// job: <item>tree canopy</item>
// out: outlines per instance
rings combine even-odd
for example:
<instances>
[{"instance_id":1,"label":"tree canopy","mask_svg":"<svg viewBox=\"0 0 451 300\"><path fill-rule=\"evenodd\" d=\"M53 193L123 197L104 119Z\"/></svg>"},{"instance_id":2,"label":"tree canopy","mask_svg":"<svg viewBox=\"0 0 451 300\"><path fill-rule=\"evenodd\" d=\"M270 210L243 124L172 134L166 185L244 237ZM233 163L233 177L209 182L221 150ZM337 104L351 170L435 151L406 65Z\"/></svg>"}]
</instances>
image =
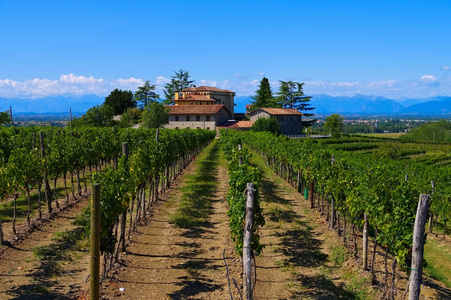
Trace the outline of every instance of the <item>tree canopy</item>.
<instances>
[{"instance_id":1,"label":"tree canopy","mask_svg":"<svg viewBox=\"0 0 451 300\"><path fill-rule=\"evenodd\" d=\"M446 142L451 142L451 122L443 119L436 122L430 122L422 125L414 129L407 134L403 136L401 136L400 140L411 141Z\"/></svg>"},{"instance_id":2,"label":"tree canopy","mask_svg":"<svg viewBox=\"0 0 451 300\"><path fill-rule=\"evenodd\" d=\"M303 91L303 87L304 83L300 83L292 81L279 81L280 83L279 91L277 94L277 102L279 107L294 109L303 112L304 116L308 118L314 115L307 112L314 109L310 104L311 96L305 96ZM303 126L310 126L317 120L309 120L307 121L303 121Z\"/></svg>"},{"instance_id":3,"label":"tree canopy","mask_svg":"<svg viewBox=\"0 0 451 300\"><path fill-rule=\"evenodd\" d=\"M152 102L145 106L143 111L141 115L141 119L143 127L148 128L158 128L164 125L169 123L168 118L169 120L169 109L162 103L156 102Z\"/></svg>"},{"instance_id":4,"label":"tree canopy","mask_svg":"<svg viewBox=\"0 0 451 300\"><path fill-rule=\"evenodd\" d=\"M266 131L270 132L274 134L280 134L281 132L281 127L277 119L260 117L253 123L250 129L257 132L260 131Z\"/></svg>"},{"instance_id":5,"label":"tree canopy","mask_svg":"<svg viewBox=\"0 0 451 300\"><path fill-rule=\"evenodd\" d=\"M136 91L134 96L134 100L138 105L140 108L144 108L146 106L151 102L155 102L158 98L159 100L159 95L155 93L156 86L155 85L151 85L149 80L147 80L144 85L138 88L138 91Z\"/></svg>"},{"instance_id":6,"label":"tree canopy","mask_svg":"<svg viewBox=\"0 0 451 300\"><path fill-rule=\"evenodd\" d=\"M74 119L72 122L72 126L77 127L87 126L100 127L112 126L115 125L115 121L113 119L114 114L114 110L111 106L103 104L103 105L94 106L87 111L86 114L79 118Z\"/></svg>"},{"instance_id":7,"label":"tree canopy","mask_svg":"<svg viewBox=\"0 0 451 300\"><path fill-rule=\"evenodd\" d=\"M122 114L127 108L131 108L136 107L136 103L133 99L133 95L132 91L127 91L116 89L115 88L105 99L104 104L112 107L116 115Z\"/></svg>"},{"instance_id":8,"label":"tree canopy","mask_svg":"<svg viewBox=\"0 0 451 300\"><path fill-rule=\"evenodd\" d=\"M171 104L173 97L174 99L175 91L180 91L184 89L192 86L194 82L194 80L190 80L189 72L185 70L180 69L179 71L174 71L175 75L174 74L171 78L171 82L166 84L164 90L163 90L165 94L165 99L164 103L168 105Z\"/></svg>"},{"instance_id":9,"label":"tree canopy","mask_svg":"<svg viewBox=\"0 0 451 300\"><path fill-rule=\"evenodd\" d=\"M10 115L9 111L4 111L6 112L0 112L0 125L6 124L10 122L11 121L10 116Z\"/></svg>"},{"instance_id":10,"label":"tree canopy","mask_svg":"<svg viewBox=\"0 0 451 300\"><path fill-rule=\"evenodd\" d=\"M344 118L338 114L333 114L330 116L326 117L326 121L324 125L326 131L330 133L333 139L334 138L340 138L342 134L343 128L343 124Z\"/></svg>"},{"instance_id":11,"label":"tree canopy","mask_svg":"<svg viewBox=\"0 0 451 300\"><path fill-rule=\"evenodd\" d=\"M260 83L259 88L256 92L255 96L251 97L255 100L251 102L252 106L250 110L251 111L253 111L259 108L264 107L273 107L277 106L271 90L270 85L268 78L264 77L263 78Z\"/></svg>"}]
</instances>

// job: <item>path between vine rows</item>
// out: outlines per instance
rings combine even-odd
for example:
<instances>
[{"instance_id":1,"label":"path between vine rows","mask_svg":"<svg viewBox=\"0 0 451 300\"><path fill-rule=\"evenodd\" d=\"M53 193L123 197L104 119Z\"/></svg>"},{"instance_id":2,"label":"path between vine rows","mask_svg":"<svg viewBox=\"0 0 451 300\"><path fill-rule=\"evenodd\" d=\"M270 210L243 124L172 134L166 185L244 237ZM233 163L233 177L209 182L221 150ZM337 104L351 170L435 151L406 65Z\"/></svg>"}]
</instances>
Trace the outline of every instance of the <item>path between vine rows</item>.
<instances>
[{"instance_id":1,"label":"path between vine rows","mask_svg":"<svg viewBox=\"0 0 451 300\"><path fill-rule=\"evenodd\" d=\"M184 177L178 179L170 192L162 196L162 201L154 210L154 214L146 226L139 228L139 232L134 234L125 259L125 265L120 268L116 279L106 284L103 291L105 299L229 299L226 270L222 256L224 248L230 275L241 286L241 267L238 256L233 250L228 224L226 195L227 187L227 170L219 164L214 180L218 181L218 188L211 196L213 209L207 226L193 230L177 228L170 221L170 215L176 211L186 181ZM267 224L260 231L262 243L266 245L262 255L257 258L257 282L253 299L319 299L354 298L343 288L344 284L339 278L326 278L321 271L321 266L328 264L328 255L323 248L323 236L321 231L316 231L306 223L310 220L309 211L300 205L300 194L272 174L264 174L261 192L263 196L263 206ZM196 165L190 165L183 175L188 175L196 173ZM233 299L240 299L232 282Z\"/></svg>"},{"instance_id":2,"label":"path between vine rows","mask_svg":"<svg viewBox=\"0 0 451 300\"><path fill-rule=\"evenodd\" d=\"M87 289L90 284L85 282L89 272L89 258L86 245L74 251L76 242L59 243L54 240L60 233L65 232L80 236L82 228L71 223L88 203L87 197L83 197L80 201L60 212L50 224L33 232L22 242L12 247L8 247L0 258L0 299L76 299L82 291ZM33 251L39 247L43 247L45 256L41 258L37 258Z\"/></svg>"}]
</instances>

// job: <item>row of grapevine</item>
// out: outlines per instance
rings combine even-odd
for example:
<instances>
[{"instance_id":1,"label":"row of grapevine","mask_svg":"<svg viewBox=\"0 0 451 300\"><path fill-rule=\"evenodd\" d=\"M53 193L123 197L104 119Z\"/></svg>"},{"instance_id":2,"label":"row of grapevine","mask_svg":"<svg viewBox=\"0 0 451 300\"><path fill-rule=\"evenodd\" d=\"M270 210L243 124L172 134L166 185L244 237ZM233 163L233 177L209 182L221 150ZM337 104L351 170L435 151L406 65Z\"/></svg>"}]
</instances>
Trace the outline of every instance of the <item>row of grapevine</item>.
<instances>
[{"instance_id":1,"label":"row of grapevine","mask_svg":"<svg viewBox=\"0 0 451 300\"><path fill-rule=\"evenodd\" d=\"M231 236L234 242L236 251L242 256L243 252L243 244L244 230L246 211L246 196L245 192L247 183L250 182L254 184L254 223L252 229L251 249L256 255L260 254L263 246L260 242L260 238L257 231L259 226L263 226L265 222L260 204L258 191L261 179L261 172L255 167L251 166L249 161L251 153L245 148L241 148L242 142L235 131L221 131L220 142L221 148L228 163L229 187L227 199L229 206L228 214L230 218L230 222Z\"/></svg>"},{"instance_id":2,"label":"row of grapevine","mask_svg":"<svg viewBox=\"0 0 451 300\"><path fill-rule=\"evenodd\" d=\"M170 183L215 136L215 132L203 130L167 130L160 132L150 131L138 133L146 135L138 139L130 135L128 141L123 143L123 154L118 161L117 168L111 168L99 174L95 173L92 181L101 185L100 201L101 213L100 249L104 255L103 278L107 277L113 262L118 261L120 252L126 251L126 239L130 237L130 232L136 228L137 221L145 220L147 211L158 199L158 194L169 188ZM151 136L145 136L150 132ZM127 222L127 211L129 215Z\"/></svg>"},{"instance_id":3,"label":"row of grapevine","mask_svg":"<svg viewBox=\"0 0 451 300\"><path fill-rule=\"evenodd\" d=\"M317 206L321 211L326 213L331 228L340 228L340 216L343 223L342 234L344 241L347 221L361 230L366 220L374 233L376 241L395 257L394 264L398 263L403 269L407 269L410 264L412 241L412 232L418 200L420 194L432 194L432 203L429 210L445 223L451 216L450 188L451 168L445 165L430 165L415 163L410 164L404 160L399 161L382 158L371 154L360 154L334 150L318 142L307 139L295 140L266 133L247 132L238 136L247 144L263 155L268 164L272 165L277 173L300 190L304 182L310 191L311 207ZM432 191L431 182L435 183ZM314 198L314 190L318 196ZM327 204L327 210L323 207Z\"/></svg>"},{"instance_id":4,"label":"row of grapevine","mask_svg":"<svg viewBox=\"0 0 451 300\"><path fill-rule=\"evenodd\" d=\"M63 178L67 202L69 198L66 179L70 175L73 196L82 194L81 172L83 175L85 193L87 187L85 170L96 171L99 175L107 165L118 166L122 143L127 142L131 148L132 160L137 160L143 151L148 151L153 156L149 165L154 175L150 181L154 186L159 184L168 187L171 178L175 176L175 170L181 167L180 158L195 147L214 137L214 133L210 132L182 130L163 130L158 145L149 146L147 141L155 141L156 130L132 130L112 128L81 128L73 131L69 129L39 128L12 128L0 128L0 198L4 202L13 198L14 204L12 223L13 227L13 233L16 234L15 229L16 201L20 194L26 194L28 198L28 209L27 218L30 225L31 204L30 189L37 188L38 202L38 218L42 217L41 206L41 189L44 185L48 213L52 212L52 199L59 208L56 193L56 183L58 178ZM1 210L0 212L0 243L3 243L3 233L1 225ZM53 193L50 187L49 181L53 181ZM180 165L173 165L178 158ZM154 148L144 150L144 146ZM139 166L134 172L139 172ZM74 177L77 182L75 186Z\"/></svg>"}]
</instances>

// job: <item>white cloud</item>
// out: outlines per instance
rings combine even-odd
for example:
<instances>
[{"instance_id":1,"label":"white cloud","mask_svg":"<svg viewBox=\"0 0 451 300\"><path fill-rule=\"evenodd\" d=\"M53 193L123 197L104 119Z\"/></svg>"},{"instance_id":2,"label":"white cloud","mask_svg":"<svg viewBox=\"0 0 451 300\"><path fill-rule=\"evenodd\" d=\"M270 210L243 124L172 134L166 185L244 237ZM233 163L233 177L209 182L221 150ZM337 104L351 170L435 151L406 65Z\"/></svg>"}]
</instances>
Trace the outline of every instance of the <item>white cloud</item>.
<instances>
[{"instance_id":1,"label":"white cloud","mask_svg":"<svg viewBox=\"0 0 451 300\"><path fill-rule=\"evenodd\" d=\"M117 88L124 90L136 90L140 85L144 84L144 80L135 78L106 80L101 78L88 77L84 76L77 76L73 74L62 74L58 80L42 79L38 78L21 81L15 81L11 79L0 79L0 97L11 98L15 97L20 98L39 98L57 96L76 96L91 95L106 96L113 90Z\"/></svg>"},{"instance_id":2,"label":"white cloud","mask_svg":"<svg viewBox=\"0 0 451 300\"><path fill-rule=\"evenodd\" d=\"M158 76L156 79L155 83L157 86L161 86L162 87L168 83L172 81L171 80L162 76Z\"/></svg>"},{"instance_id":3,"label":"white cloud","mask_svg":"<svg viewBox=\"0 0 451 300\"><path fill-rule=\"evenodd\" d=\"M138 87L143 85L145 80L133 77L124 79L122 78L109 80L71 74L63 74L57 80L39 78L20 81L16 81L12 79L0 79L0 97L11 98L39 98L57 96L76 96L91 95L106 96L115 88L126 90L136 91ZM318 94L328 94L334 96L352 96L359 94L382 96L394 99L413 97L431 97L439 95L451 95L451 75L438 78L432 75L425 75L416 80L402 81L390 79L371 82L361 82L341 81L337 82L325 81L305 81L304 91L307 95ZM254 75L253 78L234 77L229 80L217 80L203 79L196 82L197 86L204 85L235 91L237 96L253 96L258 88L261 78ZM160 75L150 82L157 85L156 93L163 95L163 86L171 80ZM279 80L270 81L272 92L277 93L279 86ZM292 80L303 82L295 78Z\"/></svg>"},{"instance_id":4,"label":"white cloud","mask_svg":"<svg viewBox=\"0 0 451 300\"><path fill-rule=\"evenodd\" d=\"M436 81L437 79L435 76L431 75L424 75L420 78L423 80L428 81Z\"/></svg>"},{"instance_id":5,"label":"white cloud","mask_svg":"<svg viewBox=\"0 0 451 300\"><path fill-rule=\"evenodd\" d=\"M440 68L440 69L444 71L450 71L451 69L451 67L447 65L445 65Z\"/></svg>"}]
</instances>

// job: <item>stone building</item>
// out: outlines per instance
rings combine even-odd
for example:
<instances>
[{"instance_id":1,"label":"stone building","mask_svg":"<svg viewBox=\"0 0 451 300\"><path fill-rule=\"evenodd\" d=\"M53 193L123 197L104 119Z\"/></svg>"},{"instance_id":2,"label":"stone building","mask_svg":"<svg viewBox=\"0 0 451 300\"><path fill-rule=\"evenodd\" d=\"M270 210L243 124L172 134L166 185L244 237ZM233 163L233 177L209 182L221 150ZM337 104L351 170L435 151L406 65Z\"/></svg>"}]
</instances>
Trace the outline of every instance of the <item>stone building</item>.
<instances>
[{"instance_id":1,"label":"stone building","mask_svg":"<svg viewBox=\"0 0 451 300\"><path fill-rule=\"evenodd\" d=\"M234 100L235 92L228 90L221 89L214 87L203 86L197 87L195 86L184 89L180 91L176 91L175 96L173 100L175 106L184 105L182 106L191 105L224 105L229 113L228 119L234 119Z\"/></svg>"},{"instance_id":2,"label":"stone building","mask_svg":"<svg viewBox=\"0 0 451 300\"><path fill-rule=\"evenodd\" d=\"M287 135L296 135L301 134L302 128L302 113L294 109L280 108L260 108L248 114L250 115L250 121L255 122L259 118L273 118L278 120L282 130L282 134Z\"/></svg>"},{"instance_id":3,"label":"stone building","mask_svg":"<svg viewBox=\"0 0 451 300\"><path fill-rule=\"evenodd\" d=\"M230 113L224 105L213 105L215 104L207 105L172 105L166 106L170 109L169 124L165 125L165 128L175 129L173 128L190 128L194 129L198 128L210 130L215 130L218 125L225 123L227 123L228 119Z\"/></svg>"}]
</instances>

